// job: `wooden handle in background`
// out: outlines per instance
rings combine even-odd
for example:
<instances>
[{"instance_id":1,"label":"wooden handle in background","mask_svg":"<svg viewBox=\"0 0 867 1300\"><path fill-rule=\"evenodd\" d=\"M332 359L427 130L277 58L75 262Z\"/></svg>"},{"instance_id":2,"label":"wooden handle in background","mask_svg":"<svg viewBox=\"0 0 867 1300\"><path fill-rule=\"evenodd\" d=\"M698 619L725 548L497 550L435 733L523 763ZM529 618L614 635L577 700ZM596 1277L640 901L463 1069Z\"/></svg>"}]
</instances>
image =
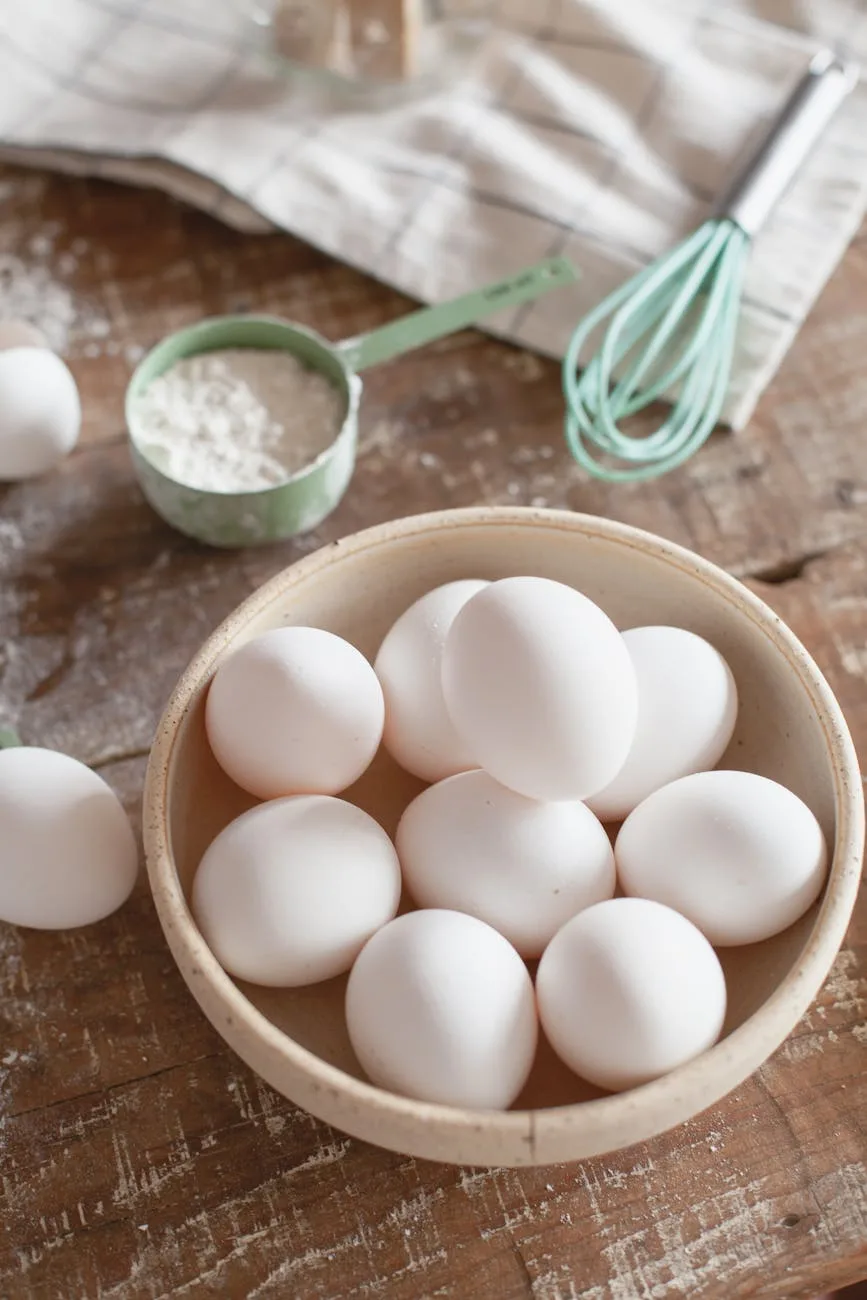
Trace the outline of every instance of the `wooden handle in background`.
<instances>
[{"instance_id":1,"label":"wooden handle in background","mask_svg":"<svg viewBox=\"0 0 867 1300\"><path fill-rule=\"evenodd\" d=\"M390 82L406 80L415 74L417 67L419 38L421 29L421 0L344 0L349 14L353 59L360 76L373 80Z\"/></svg>"},{"instance_id":2,"label":"wooden handle in background","mask_svg":"<svg viewBox=\"0 0 867 1300\"><path fill-rule=\"evenodd\" d=\"M349 45L348 18L345 5L338 0L281 0L275 10L272 24L275 49L280 56L300 65L338 72L351 72L351 50Z\"/></svg>"}]
</instances>

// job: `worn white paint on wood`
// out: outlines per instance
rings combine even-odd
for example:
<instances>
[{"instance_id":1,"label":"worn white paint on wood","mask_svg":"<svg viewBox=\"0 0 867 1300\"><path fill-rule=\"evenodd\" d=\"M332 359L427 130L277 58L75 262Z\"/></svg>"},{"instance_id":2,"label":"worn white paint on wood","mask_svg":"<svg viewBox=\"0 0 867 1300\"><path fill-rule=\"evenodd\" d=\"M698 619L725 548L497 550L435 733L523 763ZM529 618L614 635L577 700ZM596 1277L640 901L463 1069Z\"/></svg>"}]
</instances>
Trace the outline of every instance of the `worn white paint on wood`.
<instances>
[{"instance_id":1,"label":"worn white paint on wood","mask_svg":"<svg viewBox=\"0 0 867 1300\"><path fill-rule=\"evenodd\" d=\"M785 1047L751 1081L706 1115L652 1144L582 1165L519 1172L447 1169L375 1151L324 1127L277 1096L231 1056L192 1003L170 960L142 880L128 908L96 928L64 936L0 929L0 1296L238 1296L414 1299L437 1296L540 1300L814 1295L828 1283L867 1273L867 920L862 906L824 992ZM738 438L721 435L687 468L656 485L615 489L583 481L563 449L557 371L547 363L468 333L369 376L357 476L340 512L313 536L277 549L233 555L205 552L174 536L147 510L135 487L121 433L119 393L134 361L161 333L207 312L253 307L309 322L336 339L393 317L406 305L394 294L281 238L242 239L155 196L24 175L0 191L0 254L43 266L43 282L63 285L63 338L88 410L83 446L54 479L0 489L0 720L99 765L135 815L150 737L174 680L207 632L256 585L315 545L397 513L482 502L562 505L606 513L669 536L758 581L757 588L802 635L837 691L861 748L867 744L867 444L864 439L867 246L859 242L827 292L750 429Z\"/></svg>"}]
</instances>

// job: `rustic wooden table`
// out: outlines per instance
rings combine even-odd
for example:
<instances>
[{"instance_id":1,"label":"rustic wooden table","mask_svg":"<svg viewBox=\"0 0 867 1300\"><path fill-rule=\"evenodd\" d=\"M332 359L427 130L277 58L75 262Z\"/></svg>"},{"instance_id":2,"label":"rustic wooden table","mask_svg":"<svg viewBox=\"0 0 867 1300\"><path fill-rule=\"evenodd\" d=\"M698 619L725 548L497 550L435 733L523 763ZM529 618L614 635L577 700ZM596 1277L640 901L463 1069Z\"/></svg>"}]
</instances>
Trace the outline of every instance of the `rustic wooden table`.
<instances>
[{"instance_id":1,"label":"rustic wooden table","mask_svg":"<svg viewBox=\"0 0 867 1300\"><path fill-rule=\"evenodd\" d=\"M491 1300L630 1300L634 1297L806 1297L867 1275L867 905L862 905L821 997L777 1056L724 1103L666 1137L605 1159L524 1172L453 1169L385 1153L330 1130L274 1093L234 1058L199 1012L172 963L143 879L132 901L110 921L75 933L43 934L0 925L0 1166L2 1170L0 1295L7 1298L222 1296ZM0 312L40 319L71 360L87 412L81 446L59 471L37 482L0 488L0 720L15 723L27 741L66 750L98 768L121 794L135 822L149 741L174 681L206 633L257 584L323 542L380 520L432 508L480 503L545 503L617 517L688 545L747 579L794 626L829 676L862 749L867 749L867 239L856 240L744 435L717 437L690 466L652 485L609 488L583 481L563 449L557 367L471 332L373 373L367 385L358 472L344 505L314 536L276 548L229 555L206 550L167 529L145 504L132 477L120 399L134 360L164 332L209 313L261 308L305 321L336 338L387 320L407 306L398 296L283 236L243 237L154 193L0 170Z\"/></svg>"}]
</instances>

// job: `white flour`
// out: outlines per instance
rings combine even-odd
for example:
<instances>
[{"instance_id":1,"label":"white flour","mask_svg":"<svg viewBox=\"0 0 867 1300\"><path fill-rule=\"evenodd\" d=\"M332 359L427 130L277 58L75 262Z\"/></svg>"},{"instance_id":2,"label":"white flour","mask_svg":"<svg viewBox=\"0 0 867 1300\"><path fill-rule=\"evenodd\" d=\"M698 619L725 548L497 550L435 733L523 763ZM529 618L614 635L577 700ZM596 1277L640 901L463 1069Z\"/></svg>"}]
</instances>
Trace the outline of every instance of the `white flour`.
<instances>
[{"instance_id":1,"label":"white flour","mask_svg":"<svg viewBox=\"0 0 867 1300\"><path fill-rule=\"evenodd\" d=\"M239 348L213 351L178 361L144 391L137 406L140 450L158 469L177 482L201 489L219 492L262 490L280 483L315 459L337 437L344 418L344 402L338 389L323 375L306 367L286 351Z\"/></svg>"},{"instance_id":2,"label":"white flour","mask_svg":"<svg viewBox=\"0 0 867 1300\"><path fill-rule=\"evenodd\" d=\"M62 353L66 348L70 333L77 323L77 307L71 292L62 284L53 278L47 267L40 265L27 265L12 254L0 252L0 314L3 318L24 321L40 329L53 349Z\"/></svg>"},{"instance_id":3,"label":"white flour","mask_svg":"<svg viewBox=\"0 0 867 1300\"><path fill-rule=\"evenodd\" d=\"M0 320L24 321L39 330L53 351L66 356L82 348L86 355L96 346L96 356L107 350L111 324L97 306L75 291L73 283L82 258L90 252L90 243L78 237L67 247L57 247L63 228L60 222L44 222L22 245L20 223L0 222ZM44 178L34 175L20 178L6 194L0 185L0 201L14 193L35 202L41 200L46 184ZM101 340L97 345L86 340Z\"/></svg>"}]
</instances>

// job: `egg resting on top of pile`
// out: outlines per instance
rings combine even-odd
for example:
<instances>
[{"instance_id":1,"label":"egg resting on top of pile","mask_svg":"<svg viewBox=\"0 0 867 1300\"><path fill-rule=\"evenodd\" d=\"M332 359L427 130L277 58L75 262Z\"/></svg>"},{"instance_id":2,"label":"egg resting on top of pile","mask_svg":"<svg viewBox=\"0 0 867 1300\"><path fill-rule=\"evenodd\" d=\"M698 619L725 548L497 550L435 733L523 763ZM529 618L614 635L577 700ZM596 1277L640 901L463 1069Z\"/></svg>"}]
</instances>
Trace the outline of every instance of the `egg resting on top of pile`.
<instances>
[{"instance_id":1,"label":"egg resting on top of pile","mask_svg":"<svg viewBox=\"0 0 867 1300\"><path fill-rule=\"evenodd\" d=\"M517 577L494 581L470 599L457 615L446 638L442 662L443 693L452 722L481 767L502 784L527 797L544 801L585 799L608 784L624 764L635 734L638 707L636 674L622 637L607 615L587 597L562 583L543 578Z\"/></svg>"}]
</instances>

